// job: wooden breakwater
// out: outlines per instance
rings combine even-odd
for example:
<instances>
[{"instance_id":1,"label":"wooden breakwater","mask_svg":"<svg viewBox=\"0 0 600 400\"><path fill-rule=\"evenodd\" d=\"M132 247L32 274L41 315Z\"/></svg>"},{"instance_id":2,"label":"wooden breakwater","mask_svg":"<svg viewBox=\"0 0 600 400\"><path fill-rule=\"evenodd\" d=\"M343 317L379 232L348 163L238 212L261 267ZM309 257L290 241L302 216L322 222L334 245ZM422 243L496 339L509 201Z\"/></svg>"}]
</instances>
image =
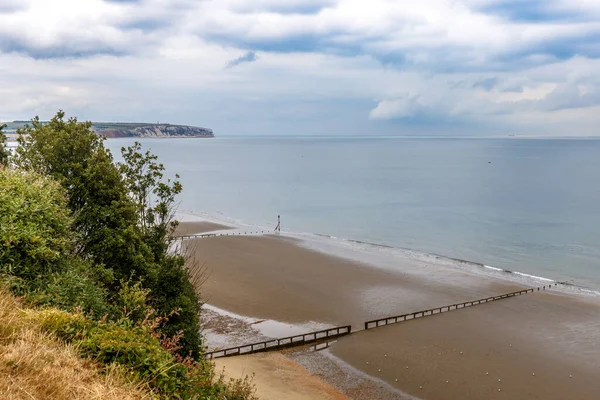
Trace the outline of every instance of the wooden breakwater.
<instances>
[{"instance_id":1,"label":"wooden breakwater","mask_svg":"<svg viewBox=\"0 0 600 400\"><path fill-rule=\"evenodd\" d=\"M364 327L367 330L382 326L388 325L433 315L472 306L505 299L534 292L536 290L532 288L518 291L506 294L498 295L476 300L449 305L419 311L395 316L377 319L365 322ZM545 291L546 286L542 287ZM537 291L541 290L538 286Z\"/></svg>"},{"instance_id":2,"label":"wooden breakwater","mask_svg":"<svg viewBox=\"0 0 600 400\"><path fill-rule=\"evenodd\" d=\"M349 325L314 332L276 339L272 339L255 343L223 349L213 351L205 353L205 357L209 359L251 354L261 352L281 350L286 348L299 346L319 342L325 342L328 340L337 338L361 331L362 330L352 331ZM370 330L375 328L430 316L477 305L519 296L537 291L544 290L553 286L553 284L546 286L521 290L505 294L428 309L396 316L382 318L364 322L364 330ZM558 286L555 282L554 286Z\"/></svg>"},{"instance_id":3,"label":"wooden breakwater","mask_svg":"<svg viewBox=\"0 0 600 400\"><path fill-rule=\"evenodd\" d=\"M242 355L275 350L279 350L291 347L314 343L324 340L328 340L344 336L351 333L351 325L336 327L324 330L282 338L268 340L251 344L228 348L205 353L205 357L210 359Z\"/></svg>"},{"instance_id":4,"label":"wooden breakwater","mask_svg":"<svg viewBox=\"0 0 600 400\"><path fill-rule=\"evenodd\" d=\"M169 238L174 239L185 240L194 239L198 239L214 237L235 236L253 235L268 234L274 234L274 231L238 231L240 232L218 233L219 234L213 233L200 234L182 235L172 236Z\"/></svg>"}]
</instances>

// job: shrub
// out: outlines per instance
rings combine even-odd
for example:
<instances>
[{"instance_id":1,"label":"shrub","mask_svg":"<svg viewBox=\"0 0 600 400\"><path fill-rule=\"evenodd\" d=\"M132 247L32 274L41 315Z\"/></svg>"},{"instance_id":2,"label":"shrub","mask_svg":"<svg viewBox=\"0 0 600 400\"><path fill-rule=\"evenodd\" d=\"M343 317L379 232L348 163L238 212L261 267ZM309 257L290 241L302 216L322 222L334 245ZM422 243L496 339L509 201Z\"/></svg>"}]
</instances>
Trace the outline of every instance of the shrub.
<instances>
[{"instance_id":1,"label":"shrub","mask_svg":"<svg viewBox=\"0 0 600 400\"><path fill-rule=\"evenodd\" d=\"M54 272L65 270L67 256L72 252L74 242L71 228L72 220L67 209L65 192L57 183L36 173L30 172L14 171L0 166L0 272L16 276L31 281L35 280Z\"/></svg>"},{"instance_id":2,"label":"shrub","mask_svg":"<svg viewBox=\"0 0 600 400\"><path fill-rule=\"evenodd\" d=\"M93 326L93 322L80 313L72 313L52 308L37 310L28 309L23 311L26 320L33 322L40 327L43 331L54 334L59 338L69 342L84 339Z\"/></svg>"},{"instance_id":3,"label":"shrub","mask_svg":"<svg viewBox=\"0 0 600 400\"><path fill-rule=\"evenodd\" d=\"M161 347L159 341L155 338L144 328L139 326L129 327L112 324L100 324L90 331L86 338L79 342L80 348L83 354L108 365L115 363L125 366L131 375L136 379L143 382L147 382L152 389L165 398L189 398L193 391L186 379L187 371L184 365L177 363L173 356Z\"/></svg>"},{"instance_id":4,"label":"shrub","mask_svg":"<svg viewBox=\"0 0 600 400\"><path fill-rule=\"evenodd\" d=\"M63 272L54 274L48 277L45 289L30 296L29 301L33 304L54 306L66 310L80 309L83 312L95 318L101 318L106 315L114 315L114 308L106 301L107 291L93 278L86 271L82 269L85 265L80 266L75 266Z\"/></svg>"},{"instance_id":5,"label":"shrub","mask_svg":"<svg viewBox=\"0 0 600 400\"><path fill-rule=\"evenodd\" d=\"M226 380L224 374L216 375L212 364L203 360L195 361L190 358L184 358L175 353L178 347L178 337L160 339L149 327L141 324L133 324L128 320L116 322L92 321L80 313L71 313L54 309L28 310L24 312L27 320L32 321L44 331L53 334L69 343L75 344L82 355L104 364L108 371L118 367L128 378L146 386L161 399L191 399L240 400L252 400L256 399L251 378Z\"/></svg>"},{"instance_id":6,"label":"shrub","mask_svg":"<svg viewBox=\"0 0 600 400\"><path fill-rule=\"evenodd\" d=\"M7 141L5 134L1 131L7 126L3 124L1 125L0 126L0 166L3 165L7 165L9 161L10 156L10 152L5 146L6 141Z\"/></svg>"}]
</instances>

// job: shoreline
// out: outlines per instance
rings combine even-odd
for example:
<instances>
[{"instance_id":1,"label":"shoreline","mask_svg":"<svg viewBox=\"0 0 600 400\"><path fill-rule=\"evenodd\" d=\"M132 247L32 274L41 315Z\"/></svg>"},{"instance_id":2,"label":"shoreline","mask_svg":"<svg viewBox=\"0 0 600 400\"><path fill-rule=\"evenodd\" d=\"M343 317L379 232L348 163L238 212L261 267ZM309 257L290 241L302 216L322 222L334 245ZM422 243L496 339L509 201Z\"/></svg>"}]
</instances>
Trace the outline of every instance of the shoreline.
<instances>
[{"instance_id":1,"label":"shoreline","mask_svg":"<svg viewBox=\"0 0 600 400\"><path fill-rule=\"evenodd\" d=\"M449 266L470 271L486 276L517 284L523 284L529 286L536 286L551 283L559 284L559 290L569 295L600 299L600 289L594 288L519 271L500 268L477 261L467 260L430 252L371 242L318 233L282 231L280 234L272 232L280 237L298 240L299 245L308 249L322 253L329 256L343 258L376 268L382 268L382 264L390 266L390 259L400 258L420 262L438 263L443 266ZM209 214L185 211L176 214L182 223L194 221L220 225L224 227L214 231L220 233L225 230L231 230L242 232L246 230L273 230L265 225L250 225L223 215L217 216ZM370 259L364 254L381 253L380 249L387 253L389 259L382 262L381 256ZM195 233L208 233L213 231L203 230Z\"/></svg>"}]
</instances>

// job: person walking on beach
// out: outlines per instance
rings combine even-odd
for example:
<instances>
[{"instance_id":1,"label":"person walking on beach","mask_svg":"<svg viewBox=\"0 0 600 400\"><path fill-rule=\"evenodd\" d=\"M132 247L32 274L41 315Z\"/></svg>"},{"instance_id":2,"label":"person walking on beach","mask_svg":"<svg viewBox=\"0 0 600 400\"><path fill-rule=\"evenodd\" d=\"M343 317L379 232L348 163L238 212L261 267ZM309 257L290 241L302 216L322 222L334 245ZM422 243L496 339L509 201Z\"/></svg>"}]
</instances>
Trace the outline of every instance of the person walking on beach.
<instances>
[{"instance_id":1,"label":"person walking on beach","mask_svg":"<svg viewBox=\"0 0 600 400\"><path fill-rule=\"evenodd\" d=\"M280 230L280 215L278 215L278 223L275 229L276 232L280 232L281 228Z\"/></svg>"}]
</instances>

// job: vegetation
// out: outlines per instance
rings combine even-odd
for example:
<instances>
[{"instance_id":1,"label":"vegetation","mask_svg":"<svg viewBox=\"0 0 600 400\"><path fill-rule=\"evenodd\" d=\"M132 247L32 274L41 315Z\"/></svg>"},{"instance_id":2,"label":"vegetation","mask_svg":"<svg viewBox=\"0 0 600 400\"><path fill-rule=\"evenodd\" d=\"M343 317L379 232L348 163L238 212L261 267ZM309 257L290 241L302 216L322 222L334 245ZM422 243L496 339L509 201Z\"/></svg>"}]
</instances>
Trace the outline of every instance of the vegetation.
<instances>
[{"instance_id":1,"label":"vegetation","mask_svg":"<svg viewBox=\"0 0 600 400\"><path fill-rule=\"evenodd\" d=\"M49 123L42 123L37 119L20 131L16 163L22 169L46 174L61 183L68 196L68 206L74 216L74 228L80 235L78 254L103 269L99 276L103 277L103 285L111 297L117 296L123 282L135 281L151 291L150 304L161 315L177 311L165 324L164 331L171 336L183 331L181 355L198 359L200 346L198 298L188 279L183 257L168 254L169 236L176 224L171 221L175 196L181 192L180 182L162 181L164 167L156 162L156 157L148 153L141 154L139 144L122 151L126 162L118 166L103 144L104 139L91 131L91 122L80 123L75 119L64 120L64 113L60 112Z\"/></svg>"},{"instance_id":2,"label":"vegetation","mask_svg":"<svg viewBox=\"0 0 600 400\"><path fill-rule=\"evenodd\" d=\"M36 315L37 311L23 309L14 297L0 288L0 383L0 398L7 400L36 399L67 399L80 400L94 398L110 400L137 400L152 398L153 394L144 388L141 384L130 379L117 366L102 368L97 363L81 358L76 347L62 343L50 334L44 332L32 317Z\"/></svg>"},{"instance_id":3,"label":"vegetation","mask_svg":"<svg viewBox=\"0 0 600 400\"><path fill-rule=\"evenodd\" d=\"M3 129L7 126L5 125L0 125L0 165L6 165L8 162L8 160L10 153L6 147L6 142L7 138L3 132Z\"/></svg>"},{"instance_id":4,"label":"vegetation","mask_svg":"<svg viewBox=\"0 0 600 400\"><path fill-rule=\"evenodd\" d=\"M253 388L249 380L227 382L215 373L213 365L203 360L199 320L199 300L188 274L183 257L170 252L170 235L178 224L173 218L176 196L183 190L176 176L174 180L164 179L164 166L149 152L143 153L140 144L122 150L124 161L118 165L104 147L103 140L92 131L90 123L80 123L75 119L64 120L64 113L59 112L50 122L42 124L37 118L20 131L16 155L5 161L12 167L0 167L0 276L4 285L33 309L18 312L39 337L52 342L60 340L73 352L103 365L108 377L116 374L124 382L131 382L158 398L199 399L254 399ZM13 329L7 334L0 329L0 342L14 333Z\"/></svg>"}]
</instances>

